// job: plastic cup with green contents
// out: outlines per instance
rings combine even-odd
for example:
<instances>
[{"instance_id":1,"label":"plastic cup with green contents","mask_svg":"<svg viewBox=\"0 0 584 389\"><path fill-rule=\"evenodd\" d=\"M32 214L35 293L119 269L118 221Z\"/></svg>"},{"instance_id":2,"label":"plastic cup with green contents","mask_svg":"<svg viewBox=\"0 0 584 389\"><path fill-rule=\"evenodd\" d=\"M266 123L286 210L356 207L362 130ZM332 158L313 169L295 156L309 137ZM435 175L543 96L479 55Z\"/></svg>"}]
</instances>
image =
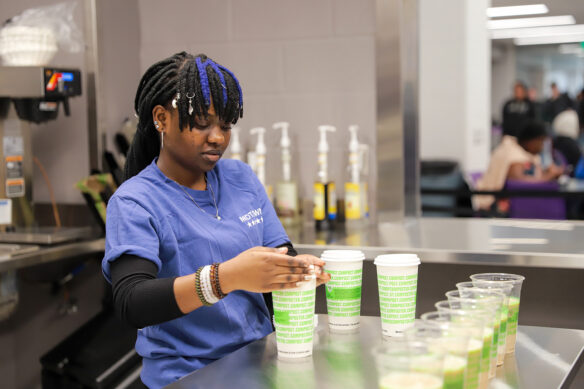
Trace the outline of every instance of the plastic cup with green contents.
<instances>
[{"instance_id":1,"label":"plastic cup with green contents","mask_svg":"<svg viewBox=\"0 0 584 389\"><path fill-rule=\"evenodd\" d=\"M467 366L465 374L465 378L464 389L479 389L483 344L484 322L475 316L463 312L451 311L443 311L429 312L422 315L421 318L425 322L437 324L448 322L457 327L466 329L469 335L467 359Z\"/></svg>"},{"instance_id":2,"label":"plastic cup with green contents","mask_svg":"<svg viewBox=\"0 0 584 389\"><path fill-rule=\"evenodd\" d=\"M470 303L470 301L456 301L444 300L436 303L435 306L439 312L461 311L471 316L479 318L484 323L483 336L483 345L481 357L481 365L479 375L479 389L485 389L488 387L490 367L491 367L491 351L493 347L497 347L493 340L494 336L494 323L496 319L496 311L489 307L479 306Z\"/></svg>"},{"instance_id":3,"label":"plastic cup with green contents","mask_svg":"<svg viewBox=\"0 0 584 389\"><path fill-rule=\"evenodd\" d=\"M470 309L481 309L485 308L490 309L492 316L491 314L492 335L493 339L489 356L490 364L488 378L494 378L496 374L499 330L499 320L501 308L504 298L502 294L498 292L494 292L478 293L478 288L475 293L467 294L466 298L461 297L460 293L457 289L445 293L451 307L462 307Z\"/></svg>"},{"instance_id":4,"label":"plastic cup with green contents","mask_svg":"<svg viewBox=\"0 0 584 389\"><path fill-rule=\"evenodd\" d=\"M278 358L300 358L312 355L314 326L315 298L316 279L314 277L312 280L304 282L297 288L282 290L272 292L273 305L274 309L274 324L276 331L276 339L278 354Z\"/></svg>"},{"instance_id":5,"label":"plastic cup with green contents","mask_svg":"<svg viewBox=\"0 0 584 389\"><path fill-rule=\"evenodd\" d=\"M516 338L521 290L523 281L525 280L525 276L505 273L484 273L472 275L470 277L473 282L489 281L498 282L509 282L513 285L509 301L509 305L506 346L506 353L513 353L515 349Z\"/></svg>"},{"instance_id":6,"label":"plastic cup with green contents","mask_svg":"<svg viewBox=\"0 0 584 389\"><path fill-rule=\"evenodd\" d=\"M350 331L359 328L360 321L361 294L363 261L365 257L361 251L353 250L327 250L322 253L321 258L325 263L325 271L331 274L331 280L325 285L329 326L331 330L338 331Z\"/></svg>"},{"instance_id":7,"label":"plastic cup with green contents","mask_svg":"<svg viewBox=\"0 0 584 389\"><path fill-rule=\"evenodd\" d=\"M431 349L426 342L415 342L403 341L400 342L385 344L374 349L378 380L378 385L380 389L443 389L443 378L444 354Z\"/></svg>"},{"instance_id":8,"label":"plastic cup with green contents","mask_svg":"<svg viewBox=\"0 0 584 389\"><path fill-rule=\"evenodd\" d=\"M378 288L379 292L381 323L382 321L382 334L385 336L402 336L404 330L410 327L414 324L415 317L418 271L420 260L415 254L389 254L377 256L374 262L377 268Z\"/></svg>"},{"instance_id":9,"label":"plastic cup with green contents","mask_svg":"<svg viewBox=\"0 0 584 389\"><path fill-rule=\"evenodd\" d=\"M483 293L486 295L489 293L502 295L503 301L499 315L499 333L498 337L497 366L503 365L506 352L507 323L508 319L508 307L512 286L509 284L486 282L461 282L456 284L456 285L462 297L472 297L469 293Z\"/></svg>"},{"instance_id":10,"label":"plastic cup with green contents","mask_svg":"<svg viewBox=\"0 0 584 389\"><path fill-rule=\"evenodd\" d=\"M463 329L447 325L451 323L441 323L441 325L425 322L420 322L404 331L404 336L407 341L415 342L420 340L427 342L429 349L445 354L443 373L443 389L464 389L465 374L467 365L468 351L469 333Z\"/></svg>"}]
</instances>

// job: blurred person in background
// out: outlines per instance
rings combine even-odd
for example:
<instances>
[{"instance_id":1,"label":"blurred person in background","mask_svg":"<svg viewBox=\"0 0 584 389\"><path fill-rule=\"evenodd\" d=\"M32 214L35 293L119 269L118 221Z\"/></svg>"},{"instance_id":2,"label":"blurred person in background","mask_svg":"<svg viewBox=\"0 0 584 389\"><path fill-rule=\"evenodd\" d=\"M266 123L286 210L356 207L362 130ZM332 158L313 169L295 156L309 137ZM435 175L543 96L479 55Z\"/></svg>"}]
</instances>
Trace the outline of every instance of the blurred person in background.
<instances>
[{"instance_id":1,"label":"blurred person in background","mask_svg":"<svg viewBox=\"0 0 584 389\"><path fill-rule=\"evenodd\" d=\"M551 90L551 97L546 101L544 111L544 120L548 123L552 123L556 116L560 113L568 109L574 109L575 107L574 103L567 93L562 93L555 82L550 84Z\"/></svg>"},{"instance_id":2,"label":"blurred person in background","mask_svg":"<svg viewBox=\"0 0 584 389\"><path fill-rule=\"evenodd\" d=\"M579 117L580 129L584 130L584 89L582 89L578 96L577 101L578 99L578 113Z\"/></svg>"},{"instance_id":3,"label":"blurred person in background","mask_svg":"<svg viewBox=\"0 0 584 389\"><path fill-rule=\"evenodd\" d=\"M503 135L516 136L527 121L535 118L535 113L533 103L528 99L526 85L519 81L514 84L514 94L513 98L506 102L503 108Z\"/></svg>"},{"instance_id":4,"label":"blurred person in background","mask_svg":"<svg viewBox=\"0 0 584 389\"><path fill-rule=\"evenodd\" d=\"M557 179L563 172L563 168L552 163L546 170L542 168L540 153L544 150L544 142L548 139L545 124L530 119L519 132L517 137L507 135L503 137L502 141L493 152L487 171L477 183L477 191L499 191L503 189L507 180L531 182L544 182ZM509 199L497 199L493 196L480 195L473 198L473 202L480 213L487 213L491 215L505 216L509 210Z\"/></svg>"},{"instance_id":5,"label":"blurred person in background","mask_svg":"<svg viewBox=\"0 0 584 389\"><path fill-rule=\"evenodd\" d=\"M582 155L578 141L580 126L577 112L571 109L568 109L558 114L554 120L552 126L554 133L553 146L554 152L559 152L565 160L567 170L572 175Z\"/></svg>"},{"instance_id":6,"label":"blurred person in background","mask_svg":"<svg viewBox=\"0 0 584 389\"><path fill-rule=\"evenodd\" d=\"M544 113L544 103L538 99L539 95L537 89L531 86L528 90L528 98L531 102L533 106L534 112L534 119L538 121L543 121Z\"/></svg>"}]
</instances>

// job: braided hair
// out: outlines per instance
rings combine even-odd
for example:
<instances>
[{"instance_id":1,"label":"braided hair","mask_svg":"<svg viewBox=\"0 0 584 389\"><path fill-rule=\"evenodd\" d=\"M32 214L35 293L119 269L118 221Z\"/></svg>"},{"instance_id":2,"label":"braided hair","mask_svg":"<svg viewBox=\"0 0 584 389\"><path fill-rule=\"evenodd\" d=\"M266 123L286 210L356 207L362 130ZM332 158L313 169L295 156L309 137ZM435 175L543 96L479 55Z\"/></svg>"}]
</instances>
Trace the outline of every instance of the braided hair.
<instances>
[{"instance_id":1,"label":"braided hair","mask_svg":"<svg viewBox=\"0 0 584 389\"><path fill-rule=\"evenodd\" d=\"M152 110L157 105L163 105L166 109L177 108L179 117L179 128L181 132L188 125L191 130L195 123L195 116L207 118L211 102L213 102L216 113L223 122L235 124L243 115L243 104L241 88L237 79L231 71L215 62L203 54L194 56L185 52L180 52L153 65L145 72L140 81L135 98L134 107L138 120L137 130L127 156L124 172L124 180L128 179L137 174L151 163L153 159L159 155L161 145L160 136L153 123Z\"/></svg>"}]
</instances>

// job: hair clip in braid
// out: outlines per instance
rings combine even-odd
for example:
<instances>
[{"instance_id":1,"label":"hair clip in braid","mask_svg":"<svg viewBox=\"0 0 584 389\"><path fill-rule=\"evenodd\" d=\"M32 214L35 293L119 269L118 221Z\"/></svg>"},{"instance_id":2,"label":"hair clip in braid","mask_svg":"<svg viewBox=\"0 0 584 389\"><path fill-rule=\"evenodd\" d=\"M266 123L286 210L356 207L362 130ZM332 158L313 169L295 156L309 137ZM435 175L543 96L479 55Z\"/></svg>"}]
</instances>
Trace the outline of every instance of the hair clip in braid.
<instances>
[{"instance_id":1,"label":"hair clip in braid","mask_svg":"<svg viewBox=\"0 0 584 389\"><path fill-rule=\"evenodd\" d=\"M188 112L189 116L191 116L194 110L192 104L192 100L195 96L195 95L194 91L191 96L188 92L186 96L189 101L189 105Z\"/></svg>"},{"instance_id":2,"label":"hair clip in braid","mask_svg":"<svg viewBox=\"0 0 584 389\"><path fill-rule=\"evenodd\" d=\"M180 93L179 91L176 95L176 96L172 101L172 107L176 109L177 107L177 102L180 98Z\"/></svg>"}]
</instances>

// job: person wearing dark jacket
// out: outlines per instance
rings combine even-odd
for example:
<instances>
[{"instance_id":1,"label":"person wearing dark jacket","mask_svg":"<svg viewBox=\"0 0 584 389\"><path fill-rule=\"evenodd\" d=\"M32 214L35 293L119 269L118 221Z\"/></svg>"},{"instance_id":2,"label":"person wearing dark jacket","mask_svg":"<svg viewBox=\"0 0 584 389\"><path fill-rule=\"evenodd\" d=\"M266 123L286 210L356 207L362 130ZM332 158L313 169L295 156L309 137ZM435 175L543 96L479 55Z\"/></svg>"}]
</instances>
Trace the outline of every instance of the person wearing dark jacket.
<instances>
[{"instance_id":1,"label":"person wearing dark jacket","mask_svg":"<svg viewBox=\"0 0 584 389\"><path fill-rule=\"evenodd\" d=\"M528 99L526 88L523 83L518 81L514 86L514 97L505 103L503 110L503 135L517 136L527 121L535 118L535 112L533 103Z\"/></svg>"}]
</instances>

